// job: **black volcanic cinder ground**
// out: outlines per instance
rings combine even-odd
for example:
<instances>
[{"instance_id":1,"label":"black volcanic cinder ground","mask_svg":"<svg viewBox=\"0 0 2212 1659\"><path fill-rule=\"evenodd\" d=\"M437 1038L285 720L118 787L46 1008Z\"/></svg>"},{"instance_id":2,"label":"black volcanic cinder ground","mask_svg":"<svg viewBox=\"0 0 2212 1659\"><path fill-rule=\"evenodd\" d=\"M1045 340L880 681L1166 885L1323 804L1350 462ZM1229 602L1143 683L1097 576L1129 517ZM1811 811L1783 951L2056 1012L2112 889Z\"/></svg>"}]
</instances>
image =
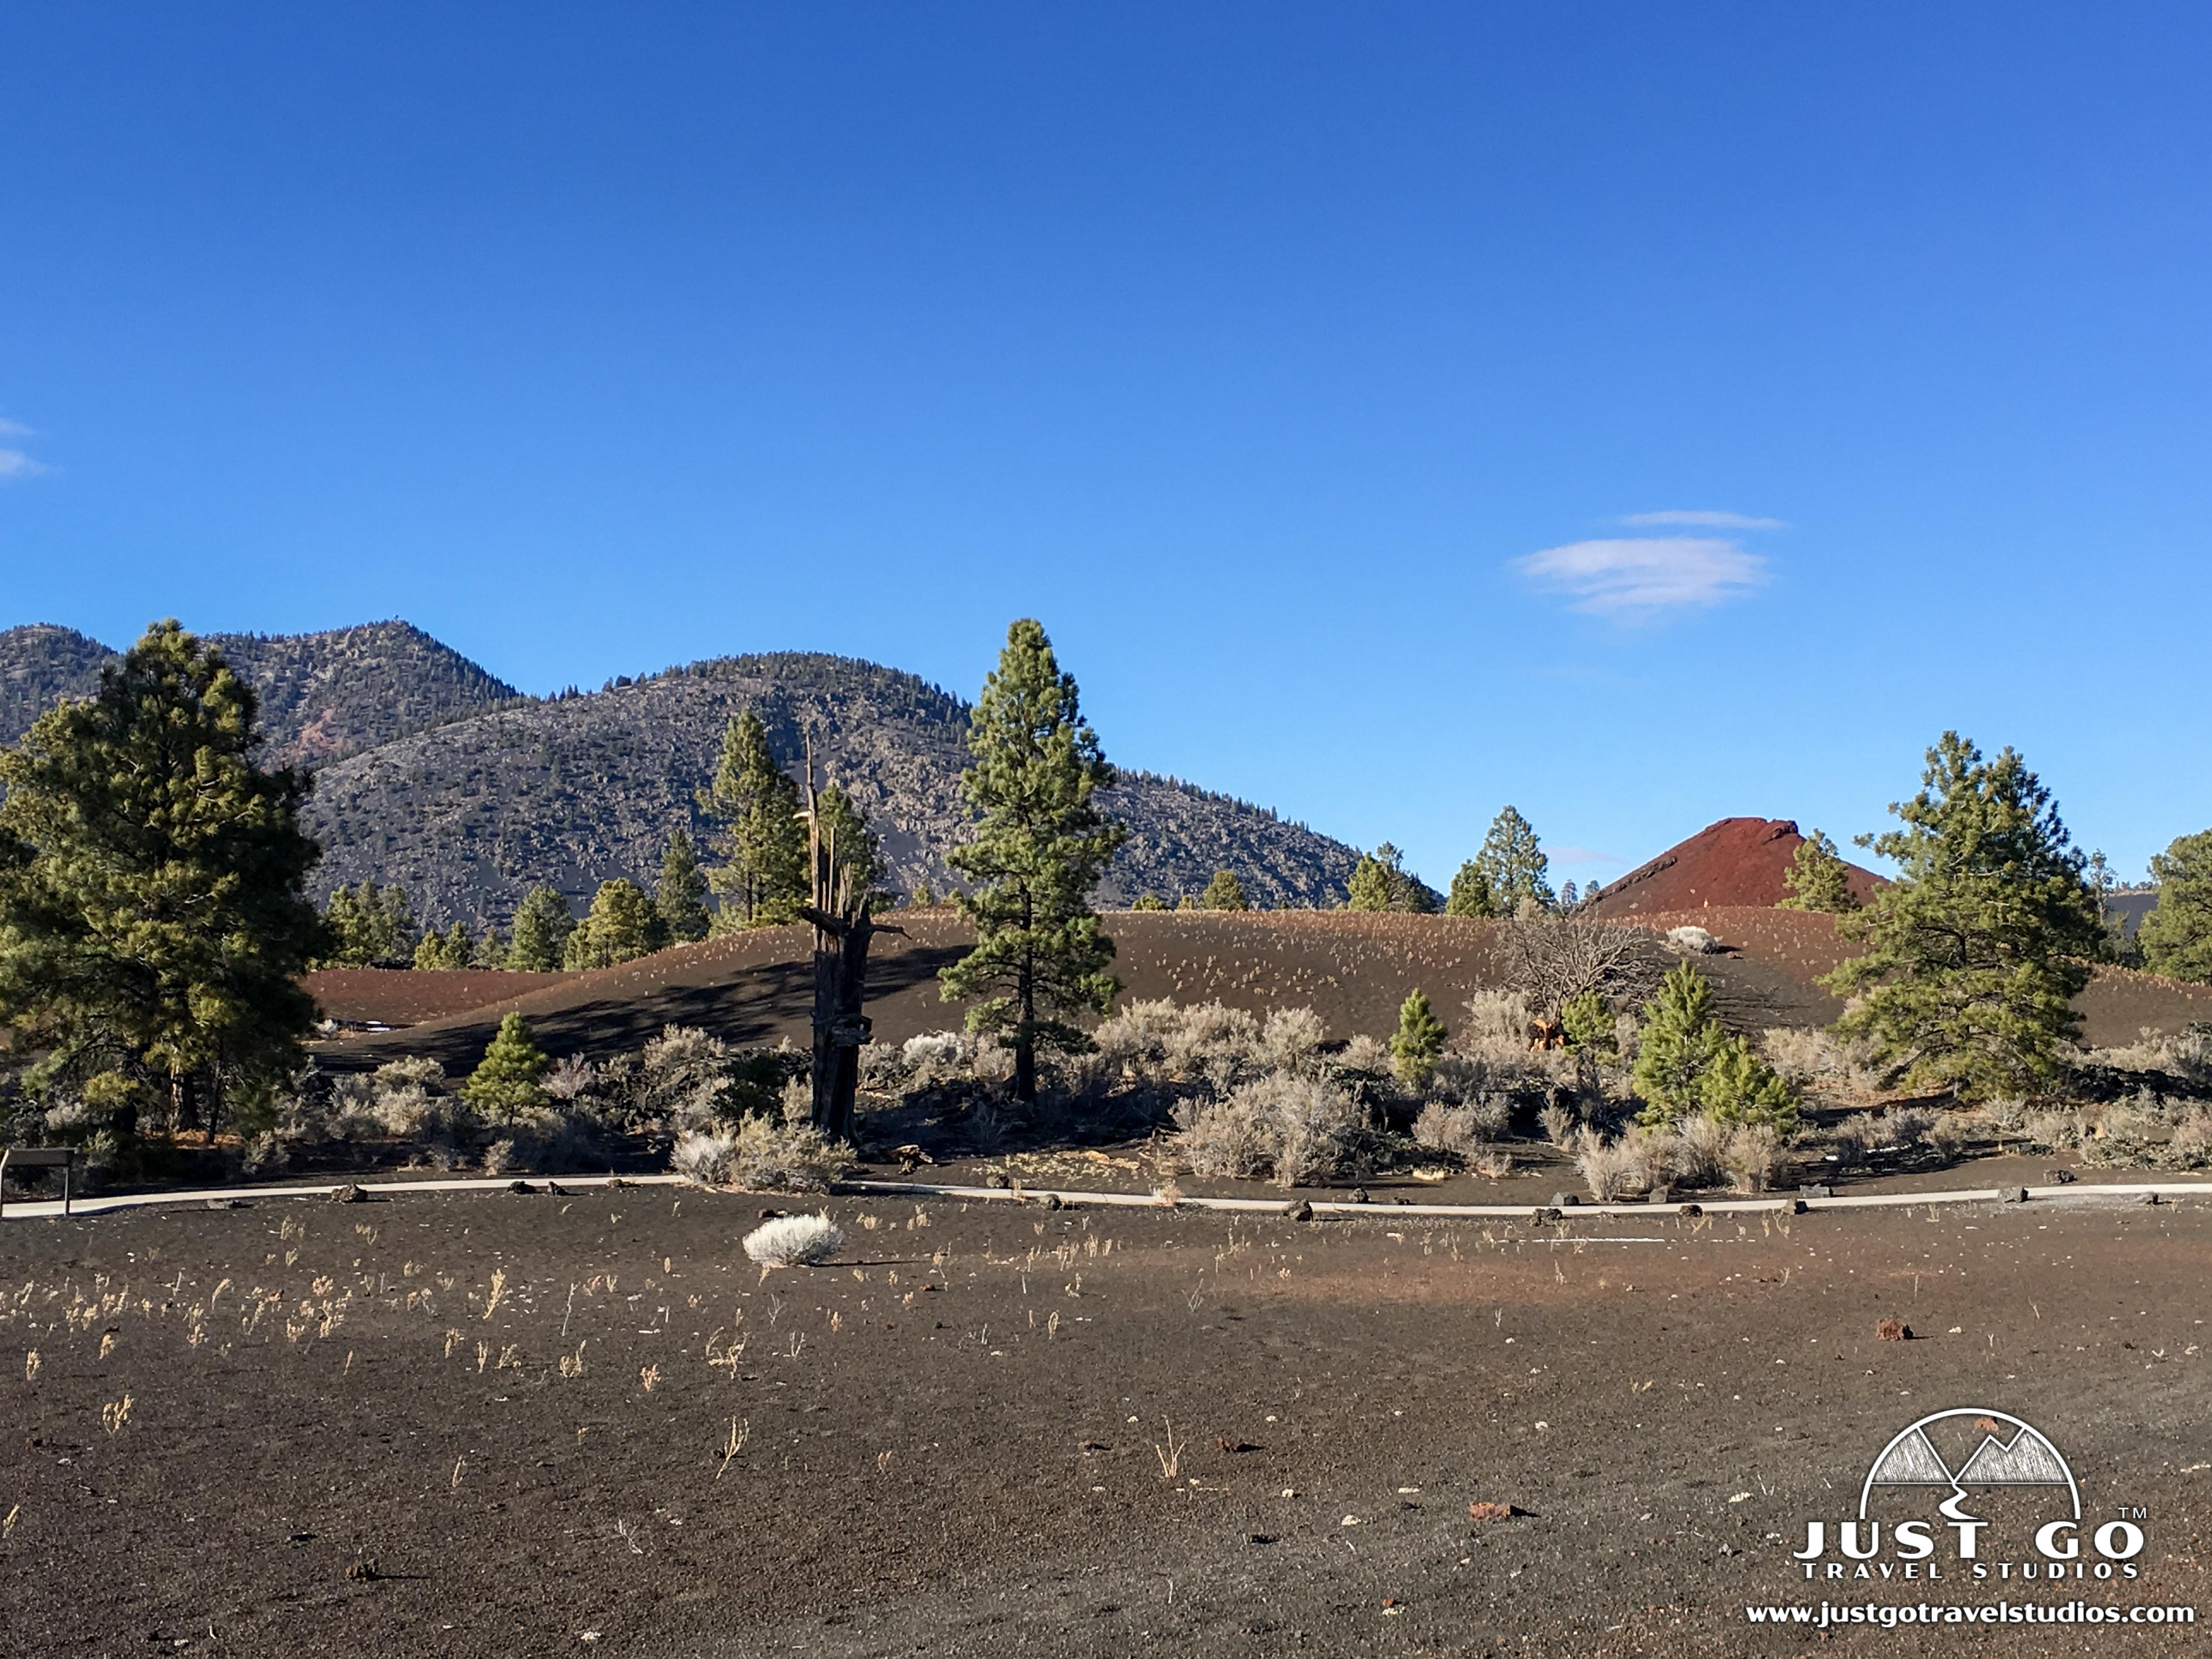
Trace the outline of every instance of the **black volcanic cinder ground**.
<instances>
[{"instance_id":1,"label":"black volcanic cinder ground","mask_svg":"<svg viewBox=\"0 0 2212 1659\"><path fill-rule=\"evenodd\" d=\"M2147 1507L2142 1601L2212 1604L2200 1555L2211 1458L2203 1285L2212 1206L2019 1207L1526 1225L1366 1222L832 1200L852 1242L836 1267L761 1276L737 1249L763 1200L656 1188L125 1214L0 1229L9 1433L0 1445L0 1651L293 1655L332 1644L363 1659L580 1650L605 1654L1797 1654L1826 1649L1812 1636L1749 1630L1741 1607L1793 1598L1791 1550L1892 1434L1928 1411L1974 1405L2028 1418L2071 1458L2089 1512ZM2045 1629L1844 1633L1869 1654L2195 1653L2194 1633ZM1907 1320L1921 1340L1877 1342L1887 1316ZM1474 1522L1473 1503L1514 1505L1511 1520Z\"/></svg>"}]
</instances>

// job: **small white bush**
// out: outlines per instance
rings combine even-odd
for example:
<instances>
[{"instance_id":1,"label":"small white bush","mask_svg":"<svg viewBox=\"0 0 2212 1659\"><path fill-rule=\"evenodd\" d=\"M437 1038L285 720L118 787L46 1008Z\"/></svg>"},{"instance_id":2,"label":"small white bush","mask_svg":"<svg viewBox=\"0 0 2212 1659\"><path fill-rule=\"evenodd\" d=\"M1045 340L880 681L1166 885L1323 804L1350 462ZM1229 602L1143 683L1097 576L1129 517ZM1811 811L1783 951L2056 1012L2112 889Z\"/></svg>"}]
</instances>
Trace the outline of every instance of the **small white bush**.
<instances>
[{"instance_id":1,"label":"small white bush","mask_svg":"<svg viewBox=\"0 0 2212 1659\"><path fill-rule=\"evenodd\" d=\"M745 1237L742 1245L748 1257L764 1267L817 1266L829 1261L846 1243L845 1235L825 1214L801 1215L772 1218Z\"/></svg>"},{"instance_id":2,"label":"small white bush","mask_svg":"<svg viewBox=\"0 0 2212 1659\"><path fill-rule=\"evenodd\" d=\"M1433 1102L1425 1106L1413 1127L1413 1138L1418 1144L1470 1159L1487 1141L1486 1127L1475 1109Z\"/></svg>"},{"instance_id":3,"label":"small white bush","mask_svg":"<svg viewBox=\"0 0 2212 1659\"><path fill-rule=\"evenodd\" d=\"M1720 948L1719 941L1706 929L1695 926L1683 926L1669 929L1666 936L1667 943L1674 949L1689 954L1708 954L1717 952Z\"/></svg>"}]
</instances>

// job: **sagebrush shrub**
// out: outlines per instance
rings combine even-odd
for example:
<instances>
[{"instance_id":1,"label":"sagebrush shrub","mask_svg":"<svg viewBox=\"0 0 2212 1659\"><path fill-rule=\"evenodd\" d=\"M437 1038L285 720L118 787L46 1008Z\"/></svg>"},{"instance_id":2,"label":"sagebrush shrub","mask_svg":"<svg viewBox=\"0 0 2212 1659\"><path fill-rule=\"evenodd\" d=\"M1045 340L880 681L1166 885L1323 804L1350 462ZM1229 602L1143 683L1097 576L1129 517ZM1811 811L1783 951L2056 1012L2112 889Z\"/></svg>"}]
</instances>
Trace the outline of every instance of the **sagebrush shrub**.
<instances>
[{"instance_id":1,"label":"sagebrush shrub","mask_svg":"<svg viewBox=\"0 0 2212 1659\"><path fill-rule=\"evenodd\" d=\"M1601 1201L1613 1201L1625 1199L1641 1190L1643 1179L1635 1153L1618 1141L1609 1141L1594 1131L1585 1129L1579 1133L1574 1160L1593 1197Z\"/></svg>"},{"instance_id":2,"label":"sagebrush shrub","mask_svg":"<svg viewBox=\"0 0 2212 1659\"><path fill-rule=\"evenodd\" d=\"M1734 1132L1731 1127L1702 1113L1686 1116L1677 1127L1675 1174L1684 1186L1704 1187L1717 1184L1727 1172L1727 1151Z\"/></svg>"},{"instance_id":3,"label":"sagebrush shrub","mask_svg":"<svg viewBox=\"0 0 2212 1659\"><path fill-rule=\"evenodd\" d=\"M1748 1194L1766 1191L1775 1183L1786 1164L1790 1139L1771 1124L1751 1123L1735 1128L1729 1139L1723 1162L1737 1189Z\"/></svg>"},{"instance_id":4,"label":"sagebrush shrub","mask_svg":"<svg viewBox=\"0 0 2212 1659\"><path fill-rule=\"evenodd\" d=\"M1419 1145L1470 1158L1486 1145L1494 1129L1483 1121L1483 1115L1474 1107L1432 1102L1425 1105L1413 1126L1413 1139Z\"/></svg>"},{"instance_id":5,"label":"sagebrush shrub","mask_svg":"<svg viewBox=\"0 0 2212 1659\"><path fill-rule=\"evenodd\" d=\"M745 1237L742 1245L748 1257L764 1267L816 1266L827 1262L844 1247L845 1235L825 1214L783 1216L768 1220Z\"/></svg>"},{"instance_id":6,"label":"sagebrush shrub","mask_svg":"<svg viewBox=\"0 0 2212 1659\"><path fill-rule=\"evenodd\" d=\"M1323 1079L1278 1073L1239 1085L1223 1101L1188 1103L1177 1112L1183 1128L1182 1155L1192 1173L1215 1178L1269 1175L1278 1185L1287 1187L1365 1172L1366 1114L1341 1091Z\"/></svg>"},{"instance_id":7,"label":"sagebrush shrub","mask_svg":"<svg viewBox=\"0 0 2212 1659\"><path fill-rule=\"evenodd\" d=\"M677 1172L699 1185L765 1191L819 1191L842 1173L848 1160L841 1149L827 1140L809 1123L779 1123L755 1115L730 1127L687 1131L678 1138L671 1159Z\"/></svg>"}]
</instances>

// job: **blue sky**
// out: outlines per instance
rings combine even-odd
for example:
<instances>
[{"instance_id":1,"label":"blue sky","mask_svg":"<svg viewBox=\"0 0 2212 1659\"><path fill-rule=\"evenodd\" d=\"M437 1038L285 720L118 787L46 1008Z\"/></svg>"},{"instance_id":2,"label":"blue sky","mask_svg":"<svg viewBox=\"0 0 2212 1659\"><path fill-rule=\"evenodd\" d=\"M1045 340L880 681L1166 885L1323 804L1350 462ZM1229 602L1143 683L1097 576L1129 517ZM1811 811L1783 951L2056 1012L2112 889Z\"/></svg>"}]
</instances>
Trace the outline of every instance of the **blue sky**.
<instances>
[{"instance_id":1,"label":"blue sky","mask_svg":"<svg viewBox=\"0 0 2212 1659\"><path fill-rule=\"evenodd\" d=\"M876 658L972 695L1013 615L1044 619L1114 758L1237 792L1366 847L1389 837L1441 884L1507 800L1534 821L1565 876L1604 878L1726 814L1787 815L1846 839L1914 787L1921 750L1947 726L2028 756L2077 833L2131 873L2174 836L2212 824L2208 653L2212 105L2202 94L2212 12L2174 6L1305 5L9 6L0 78L0 623L52 619L118 642L165 613L203 629L295 631L403 615L532 691L721 653L804 647Z\"/></svg>"}]
</instances>

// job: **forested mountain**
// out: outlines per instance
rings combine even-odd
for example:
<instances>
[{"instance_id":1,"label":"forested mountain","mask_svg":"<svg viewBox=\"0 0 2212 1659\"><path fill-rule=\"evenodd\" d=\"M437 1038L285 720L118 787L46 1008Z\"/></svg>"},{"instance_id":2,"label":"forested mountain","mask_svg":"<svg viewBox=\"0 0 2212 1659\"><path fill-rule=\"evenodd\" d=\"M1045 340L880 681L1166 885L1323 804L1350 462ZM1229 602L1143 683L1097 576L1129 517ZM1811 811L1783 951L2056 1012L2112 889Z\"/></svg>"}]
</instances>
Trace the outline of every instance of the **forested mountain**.
<instances>
[{"instance_id":1,"label":"forested mountain","mask_svg":"<svg viewBox=\"0 0 2212 1659\"><path fill-rule=\"evenodd\" d=\"M519 693L463 656L405 622L392 621L301 635L208 635L260 696L268 763L313 767L417 731L517 700ZM96 688L100 665L114 654L111 648L70 629L46 623L0 631L0 742L14 744L41 711L64 696L86 695Z\"/></svg>"},{"instance_id":2,"label":"forested mountain","mask_svg":"<svg viewBox=\"0 0 2212 1659\"><path fill-rule=\"evenodd\" d=\"M726 723L749 705L761 712L777 758L797 776L811 732L818 780L844 785L881 835L896 890L952 884L945 854L963 836L967 814L958 790L968 705L913 676L853 659L780 653L707 661L591 693L530 700L408 623L392 623L301 636L211 635L262 695L271 758L317 769L308 817L326 851L317 889L366 879L404 886L422 921L501 925L530 886L550 883L580 905L602 879L621 875L650 884L669 832L680 825L711 842L693 796L712 775ZM1149 774L1129 772L1105 804L1132 831L1100 890L1103 902L1197 892L1217 868L1234 869L1255 904L1322 905L1341 898L1357 852L1252 805ZM41 625L0 632L0 736L11 742L56 697L91 690L107 648L70 630Z\"/></svg>"}]
</instances>

